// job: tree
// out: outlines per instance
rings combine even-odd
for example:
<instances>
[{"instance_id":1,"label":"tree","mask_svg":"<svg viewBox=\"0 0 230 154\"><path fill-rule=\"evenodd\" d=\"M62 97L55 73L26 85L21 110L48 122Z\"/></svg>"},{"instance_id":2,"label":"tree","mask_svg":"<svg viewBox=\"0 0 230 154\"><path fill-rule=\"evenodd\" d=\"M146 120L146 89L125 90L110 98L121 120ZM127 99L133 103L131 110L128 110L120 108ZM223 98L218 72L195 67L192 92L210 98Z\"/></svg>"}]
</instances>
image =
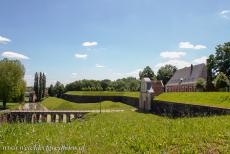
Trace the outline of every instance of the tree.
<instances>
[{"instance_id":1,"label":"tree","mask_svg":"<svg viewBox=\"0 0 230 154\"><path fill-rule=\"evenodd\" d=\"M46 86L46 77L44 73L42 75L42 98L46 97L45 96Z\"/></svg>"},{"instance_id":2,"label":"tree","mask_svg":"<svg viewBox=\"0 0 230 154\"><path fill-rule=\"evenodd\" d=\"M105 92L106 90L111 84L111 80L107 79L106 79L104 80L103 80L100 82L101 86L102 87Z\"/></svg>"},{"instance_id":3,"label":"tree","mask_svg":"<svg viewBox=\"0 0 230 154\"><path fill-rule=\"evenodd\" d=\"M58 81L57 81L54 87L54 91L56 96L58 97L62 97L61 96L64 92L64 85L62 84Z\"/></svg>"},{"instance_id":4,"label":"tree","mask_svg":"<svg viewBox=\"0 0 230 154\"><path fill-rule=\"evenodd\" d=\"M19 60L12 60L4 59L0 61L0 100L4 101L3 102L3 107L6 108L6 102L10 100L13 96L17 96L23 93L25 89L21 87L22 81L23 83L23 79L25 72L25 71L24 67Z\"/></svg>"},{"instance_id":5,"label":"tree","mask_svg":"<svg viewBox=\"0 0 230 154\"><path fill-rule=\"evenodd\" d=\"M158 69L157 78L158 80L162 80L163 84L166 85L167 83L171 78L176 71L177 70L176 66L170 65L171 64L160 67L159 71Z\"/></svg>"},{"instance_id":6,"label":"tree","mask_svg":"<svg viewBox=\"0 0 230 154\"><path fill-rule=\"evenodd\" d=\"M37 97L38 99L39 95L39 79L37 71L35 74L34 83L34 88L35 94Z\"/></svg>"},{"instance_id":7,"label":"tree","mask_svg":"<svg viewBox=\"0 0 230 154\"><path fill-rule=\"evenodd\" d=\"M215 61L215 57L212 53L207 60L207 80L206 89L209 91L213 91L214 89L213 80L215 76L215 70L214 70L216 62Z\"/></svg>"},{"instance_id":8,"label":"tree","mask_svg":"<svg viewBox=\"0 0 230 154\"><path fill-rule=\"evenodd\" d=\"M214 84L217 89L221 90L229 87L230 86L230 82L227 76L222 72L220 72L216 77L214 80Z\"/></svg>"},{"instance_id":9,"label":"tree","mask_svg":"<svg viewBox=\"0 0 230 154\"><path fill-rule=\"evenodd\" d=\"M40 101L42 99L43 87L43 77L41 71L39 74L39 87L38 100Z\"/></svg>"},{"instance_id":10,"label":"tree","mask_svg":"<svg viewBox=\"0 0 230 154\"><path fill-rule=\"evenodd\" d=\"M151 79L152 80L156 79L156 77L152 69L148 66L146 66L143 71L140 71L139 74L140 79L145 78L143 77L147 77Z\"/></svg>"},{"instance_id":11,"label":"tree","mask_svg":"<svg viewBox=\"0 0 230 154\"><path fill-rule=\"evenodd\" d=\"M24 101L24 96L26 88L26 82L24 80L20 80L17 85L13 88L12 92L11 101L16 102L20 102Z\"/></svg>"},{"instance_id":12,"label":"tree","mask_svg":"<svg viewBox=\"0 0 230 154\"><path fill-rule=\"evenodd\" d=\"M203 91L205 89L206 85L205 79L201 78L199 78L196 82L196 87L199 91Z\"/></svg>"},{"instance_id":13,"label":"tree","mask_svg":"<svg viewBox=\"0 0 230 154\"><path fill-rule=\"evenodd\" d=\"M229 79L230 77L230 42L227 42L222 45L218 45L216 48L215 59L215 64L216 62L215 68L217 72L223 72Z\"/></svg>"},{"instance_id":14,"label":"tree","mask_svg":"<svg viewBox=\"0 0 230 154\"><path fill-rule=\"evenodd\" d=\"M39 101L43 98L44 98L45 94L46 86L46 77L44 73L40 72L41 73L36 72L35 74L34 85L34 90L37 97L38 102Z\"/></svg>"},{"instance_id":15,"label":"tree","mask_svg":"<svg viewBox=\"0 0 230 154\"><path fill-rule=\"evenodd\" d=\"M54 88L52 84L51 84L49 88L48 87L48 92L49 96L54 96L55 94Z\"/></svg>"}]
</instances>

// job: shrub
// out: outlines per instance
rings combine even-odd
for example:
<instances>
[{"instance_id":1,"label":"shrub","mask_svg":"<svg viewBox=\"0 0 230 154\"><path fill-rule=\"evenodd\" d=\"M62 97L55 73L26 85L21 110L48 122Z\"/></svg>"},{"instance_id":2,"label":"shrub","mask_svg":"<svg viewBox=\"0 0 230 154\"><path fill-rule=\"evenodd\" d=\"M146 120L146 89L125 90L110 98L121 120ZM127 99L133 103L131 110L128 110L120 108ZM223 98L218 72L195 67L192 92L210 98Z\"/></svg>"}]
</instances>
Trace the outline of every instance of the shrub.
<instances>
[{"instance_id":1,"label":"shrub","mask_svg":"<svg viewBox=\"0 0 230 154\"><path fill-rule=\"evenodd\" d=\"M220 90L221 89L222 89L226 88L230 86L230 82L228 78L224 73L220 72L214 80L214 84L216 88Z\"/></svg>"},{"instance_id":2,"label":"shrub","mask_svg":"<svg viewBox=\"0 0 230 154\"><path fill-rule=\"evenodd\" d=\"M206 86L206 82L203 78L199 78L196 83L196 87L200 92L200 90L203 91L204 90Z\"/></svg>"}]
</instances>

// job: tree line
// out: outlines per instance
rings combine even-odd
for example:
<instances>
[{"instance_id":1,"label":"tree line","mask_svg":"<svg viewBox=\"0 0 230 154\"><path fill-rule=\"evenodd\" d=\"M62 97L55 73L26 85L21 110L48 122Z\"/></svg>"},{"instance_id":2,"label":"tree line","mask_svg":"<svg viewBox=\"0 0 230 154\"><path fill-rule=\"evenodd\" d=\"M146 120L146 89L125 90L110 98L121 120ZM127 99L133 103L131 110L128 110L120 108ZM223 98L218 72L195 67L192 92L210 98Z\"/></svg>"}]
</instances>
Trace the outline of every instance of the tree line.
<instances>
[{"instance_id":1,"label":"tree line","mask_svg":"<svg viewBox=\"0 0 230 154\"><path fill-rule=\"evenodd\" d=\"M52 96L56 96L60 97L60 95L66 91L139 91L140 89L140 80L133 77L129 77L125 78L119 79L115 81L108 80L110 79L100 80L85 80L87 79L71 82L73 83L70 83L65 86L58 81L56 81L58 82L54 85L51 84L48 90L49 95Z\"/></svg>"}]
</instances>

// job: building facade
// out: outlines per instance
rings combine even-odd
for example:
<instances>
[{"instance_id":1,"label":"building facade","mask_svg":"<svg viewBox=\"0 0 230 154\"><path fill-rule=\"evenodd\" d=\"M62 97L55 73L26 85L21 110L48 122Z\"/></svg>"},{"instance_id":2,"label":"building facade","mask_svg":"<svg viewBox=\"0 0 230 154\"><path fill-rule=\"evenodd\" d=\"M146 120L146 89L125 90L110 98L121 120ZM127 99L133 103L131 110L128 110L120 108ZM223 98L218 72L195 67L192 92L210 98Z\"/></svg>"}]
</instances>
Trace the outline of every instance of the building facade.
<instances>
[{"instance_id":1,"label":"building facade","mask_svg":"<svg viewBox=\"0 0 230 154\"><path fill-rule=\"evenodd\" d=\"M166 85L166 92L194 92L199 90L196 87L196 83L198 79L203 78L206 82L207 76L207 69L205 64L199 64L197 65L192 65L189 67L187 67L177 70L175 73Z\"/></svg>"},{"instance_id":2,"label":"building facade","mask_svg":"<svg viewBox=\"0 0 230 154\"><path fill-rule=\"evenodd\" d=\"M152 95L157 96L164 92L164 86L161 80L153 80L152 83L152 87L154 91L154 94Z\"/></svg>"}]
</instances>

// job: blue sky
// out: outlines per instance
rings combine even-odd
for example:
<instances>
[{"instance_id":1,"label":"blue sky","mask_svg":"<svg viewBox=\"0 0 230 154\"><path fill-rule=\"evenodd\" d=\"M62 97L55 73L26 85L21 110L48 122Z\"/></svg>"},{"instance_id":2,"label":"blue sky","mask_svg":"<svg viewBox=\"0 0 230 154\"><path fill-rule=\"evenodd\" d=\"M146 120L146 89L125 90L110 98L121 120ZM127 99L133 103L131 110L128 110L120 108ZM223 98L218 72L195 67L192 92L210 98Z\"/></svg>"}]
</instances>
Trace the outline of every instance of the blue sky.
<instances>
[{"instance_id":1,"label":"blue sky","mask_svg":"<svg viewBox=\"0 0 230 154\"><path fill-rule=\"evenodd\" d=\"M215 1L205 0L192 0L188 1L176 0L172 1L160 0L99 0L95 1L83 0L39 0L35 1L23 0L1 0L0 5L0 58L8 57L20 59L25 66L26 70L25 79L28 85L32 85L35 71L41 71L47 73L48 84L56 82L58 80L64 83L68 83L75 80L84 79L103 79L108 78L114 80L118 78L130 76L138 76L139 71L148 65L155 71L161 66L168 63L175 65L179 68L190 65L204 62L208 55L215 52L215 45L229 41L230 31L230 0L224 0Z\"/></svg>"}]
</instances>

